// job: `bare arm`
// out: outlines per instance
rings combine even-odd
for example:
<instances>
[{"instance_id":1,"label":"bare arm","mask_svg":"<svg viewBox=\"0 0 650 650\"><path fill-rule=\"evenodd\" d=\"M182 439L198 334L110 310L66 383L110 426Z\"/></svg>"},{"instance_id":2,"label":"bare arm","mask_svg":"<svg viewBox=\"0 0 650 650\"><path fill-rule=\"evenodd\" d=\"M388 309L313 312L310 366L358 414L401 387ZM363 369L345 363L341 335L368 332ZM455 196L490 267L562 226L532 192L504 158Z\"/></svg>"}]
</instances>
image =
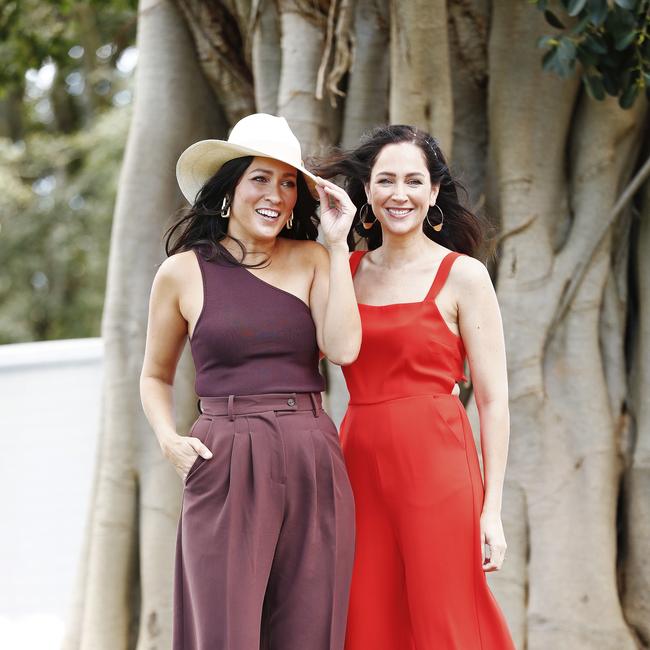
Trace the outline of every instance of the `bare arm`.
<instances>
[{"instance_id":1,"label":"bare arm","mask_svg":"<svg viewBox=\"0 0 650 650\"><path fill-rule=\"evenodd\" d=\"M346 239L356 209L343 189L328 181L322 180L322 185L318 186L321 204L321 224L329 255L320 245L315 252L315 269L310 296L310 305L317 331L317 338L321 352L332 362L339 365L346 365L352 363L358 355L361 343L361 325L349 263L349 253Z\"/></svg>"},{"instance_id":2,"label":"bare arm","mask_svg":"<svg viewBox=\"0 0 650 650\"><path fill-rule=\"evenodd\" d=\"M180 312L179 303L179 261L169 257L161 266L154 280L150 300L148 325L144 360L140 381L141 400L145 414L154 431L163 452L171 461L180 475L184 478L199 454L205 458L210 458L210 452L198 439L178 435L176 431L173 406L173 382L177 365L184 346L187 333L187 323Z\"/></svg>"},{"instance_id":3,"label":"bare arm","mask_svg":"<svg viewBox=\"0 0 650 650\"><path fill-rule=\"evenodd\" d=\"M505 550L505 540L501 524L501 510L503 486L507 458L509 434L508 388L504 338L501 316L495 292L487 270L480 262L466 256L457 260L452 271L458 286L458 310L460 331L468 357L475 397L479 415L485 486L485 492L481 520L482 539L491 547L490 562L483 567L487 571L500 568Z\"/></svg>"}]
</instances>

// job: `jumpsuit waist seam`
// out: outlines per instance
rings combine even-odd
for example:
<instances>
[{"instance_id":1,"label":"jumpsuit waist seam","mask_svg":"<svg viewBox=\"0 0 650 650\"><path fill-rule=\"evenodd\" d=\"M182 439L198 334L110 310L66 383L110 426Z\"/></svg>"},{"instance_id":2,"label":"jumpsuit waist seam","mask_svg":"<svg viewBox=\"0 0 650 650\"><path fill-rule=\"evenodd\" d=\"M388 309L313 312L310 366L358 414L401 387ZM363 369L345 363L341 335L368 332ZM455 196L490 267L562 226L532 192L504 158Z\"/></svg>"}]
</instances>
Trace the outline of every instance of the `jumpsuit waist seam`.
<instances>
[{"instance_id":1,"label":"jumpsuit waist seam","mask_svg":"<svg viewBox=\"0 0 650 650\"><path fill-rule=\"evenodd\" d=\"M380 399L369 401L350 400L348 403L349 406L368 406L403 400L421 398L440 398L447 397L458 398L458 396L448 392L426 392L428 393L416 394L411 394Z\"/></svg>"}]
</instances>

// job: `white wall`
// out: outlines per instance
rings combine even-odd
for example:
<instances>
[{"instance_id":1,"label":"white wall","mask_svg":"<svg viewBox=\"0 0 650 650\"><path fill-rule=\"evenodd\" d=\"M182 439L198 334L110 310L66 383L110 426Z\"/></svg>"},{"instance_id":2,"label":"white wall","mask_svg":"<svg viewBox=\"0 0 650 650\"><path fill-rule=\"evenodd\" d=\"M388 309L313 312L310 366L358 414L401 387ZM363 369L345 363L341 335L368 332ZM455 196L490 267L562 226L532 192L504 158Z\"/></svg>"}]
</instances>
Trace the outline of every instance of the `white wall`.
<instances>
[{"instance_id":1,"label":"white wall","mask_svg":"<svg viewBox=\"0 0 650 650\"><path fill-rule=\"evenodd\" d=\"M0 346L0 648L51 650L59 647L78 565L94 470L97 438L99 427L103 347L100 339L81 339Z\"/></svg>"}]
</instances>

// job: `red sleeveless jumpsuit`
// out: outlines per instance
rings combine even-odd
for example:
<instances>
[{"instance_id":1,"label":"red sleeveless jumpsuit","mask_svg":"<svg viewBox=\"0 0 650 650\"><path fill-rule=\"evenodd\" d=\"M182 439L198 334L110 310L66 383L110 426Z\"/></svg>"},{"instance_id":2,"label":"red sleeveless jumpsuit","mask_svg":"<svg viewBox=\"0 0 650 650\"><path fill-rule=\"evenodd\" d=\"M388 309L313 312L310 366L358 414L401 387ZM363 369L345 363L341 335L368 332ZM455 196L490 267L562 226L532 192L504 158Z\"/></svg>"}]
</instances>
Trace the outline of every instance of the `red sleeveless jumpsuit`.
<instances>
[{"instance_id":1,"label":"red sleeveless jumpsuit","mask_svg":"<svg viewBox=\"0 0 650 650\"><path fill-rule=\"evenodd\" d=\"M458 254L452 252L445 257L423 302L375 306L359 304L363 330L362 348L355 363L343 368L350 395L350 403L341 428L342 445L356 504L356 546L345 650L502 650L514 648L505 620L488 586L481 564L479 520L483 501L483 486L473 435L462 403L451 393L455 383L463 379L465 351L461 338L450 331L434 302ZM354 275L364 252L354 252L350 261Z\"/></svg>"}]
</instances>

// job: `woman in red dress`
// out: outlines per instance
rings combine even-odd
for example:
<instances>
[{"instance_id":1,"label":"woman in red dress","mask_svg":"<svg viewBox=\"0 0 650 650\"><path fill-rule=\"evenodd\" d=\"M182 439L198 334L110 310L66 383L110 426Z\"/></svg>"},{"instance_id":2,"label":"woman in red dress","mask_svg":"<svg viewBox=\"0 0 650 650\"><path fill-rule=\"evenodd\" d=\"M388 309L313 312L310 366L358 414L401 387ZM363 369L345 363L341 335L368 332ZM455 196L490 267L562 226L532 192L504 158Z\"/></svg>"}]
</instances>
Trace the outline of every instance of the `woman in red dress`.
<instances>
[{"instance_id":1,"label":"woman in red dress","mask_svg":"<svg viewBox=\"0 0 650 650\"><path fill-rule=\"evenodd\" d=\"M393 125L375 130L356 150L330 158L317 171L322 176L344 175L347 191L359 209L357 231L367 236L369 252L352 252L351 263L362 322L363 342L357 361L343 369L351 398L341 429L343 449L355 497L357 537L345 650L505 650L514 648L505 620L488 586L485 573L501 569L506 547L500 512L509 433L506 363L501 319L495 293L485 266L472 256L484 238L480 221L459 203L457 185L434 138L410 126ZM480 418L484 478L483 482L472 432L463 406L457 396L467 357Z\"/></svg>"}]
</instances>

